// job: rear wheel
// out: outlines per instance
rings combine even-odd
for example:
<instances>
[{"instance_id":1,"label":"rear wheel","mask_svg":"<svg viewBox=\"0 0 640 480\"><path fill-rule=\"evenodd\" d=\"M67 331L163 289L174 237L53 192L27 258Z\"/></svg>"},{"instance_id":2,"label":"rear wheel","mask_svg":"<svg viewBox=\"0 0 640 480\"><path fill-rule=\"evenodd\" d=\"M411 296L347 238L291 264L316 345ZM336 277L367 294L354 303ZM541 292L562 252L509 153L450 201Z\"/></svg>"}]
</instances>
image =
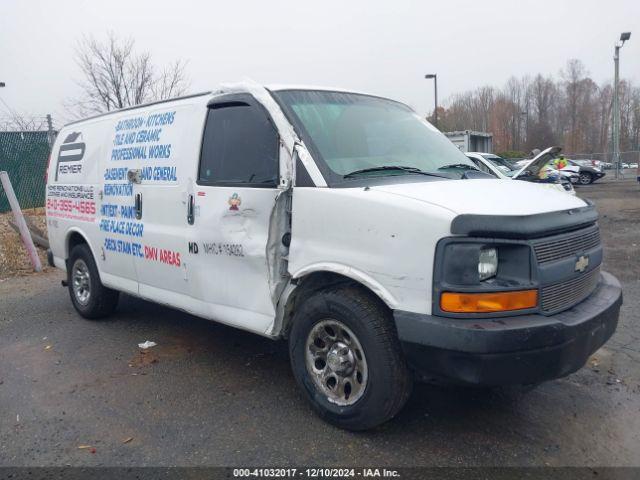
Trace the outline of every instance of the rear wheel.
<instances>
[{"instance_id":1,"label":"rear wheel","mask_svg":"<svg viewBox=\"0 0 640 480\"><path fill-rule=\"evenodd\" d=\"M289 342L291 364L296 380L317 413L325 420L340 427L352 430L362 430L374 427L390 419L397 414L404 405L411 391L412 379L405 364L390 313L374 296L363 290L352 286L339 286L315 294L304 302L294 316Z\"/></svg>"},{"instance_id":2,"label":"rear wheel","mask_svg":"<svg viewBox=\"0 0 640 480\"><path fill-rule=\"evenodd\" d=\"M106 287L101 283L98 271L90 249L85 243L74 247L71 252L68 262L68 287L72 303L77 312L82 316L89 319L95 319L107 316L115 310L118 300L119 292Z\"/></svg>"},{"instance_id":3,"label":"rear wheel","mask_svg":"<svg viewBox=\"0 0 640 480\"><path fill-rule=\"evenodd\" d=\"M579 183L582 185L587 185L592 183L593 181L593 177L590 173L586 172L581 172L579 175Z\"/></svg>"}]
</instances>

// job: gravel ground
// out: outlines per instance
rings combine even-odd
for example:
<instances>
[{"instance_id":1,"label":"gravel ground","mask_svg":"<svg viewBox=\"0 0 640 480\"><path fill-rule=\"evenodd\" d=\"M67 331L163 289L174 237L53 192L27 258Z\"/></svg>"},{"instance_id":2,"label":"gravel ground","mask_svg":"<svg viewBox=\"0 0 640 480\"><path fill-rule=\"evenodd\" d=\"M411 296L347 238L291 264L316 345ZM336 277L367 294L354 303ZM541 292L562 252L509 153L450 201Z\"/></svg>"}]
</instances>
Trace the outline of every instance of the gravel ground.
<instances>
[{"instance_id":1,"label":"gravel ground","mask_svg":"<svg viewBox=\"0 0 640 480\"><path fill-rule=\"evenodd\" d=\"M399 417L375 430L359 434L341 431L319 420L307 406L290 373L285 343L274 342L130 297L124 297L115 316L107 321L84 321L74 312L58 271L0 279L0 466L104 465L139 466L321 465L458 466L624 466L640 465L640 316L640 187L632 180L618 183L604 181L578 189L579 195L595 200L600 212L607 269L623 281L625 300L618 330L608 344L593 355L585 368L566 378L546 383L527 393L514 390L482 391L419 385ZM148 339L159 344L144 355L136 344Z\"/></svg>"},{"instance_id":2,"label":"gravel ground","mask_svg":"<svg viewBox=\"0 0 640 480\"><path fill-rule=\"evenodd\" d=\"M19 274L26 274L32 271L32 266L21 241L19 234L10 227L10 221L13 221L13 214L9 212L0 214L0 279L7 278ZM26 219L42 231L46 233L46 223L45 212L43 208L25 210L23 213ZM46 255L43 249L38 249L39 255L44 269L46 270L47 266Z\"/></svg>"}]
</instances>

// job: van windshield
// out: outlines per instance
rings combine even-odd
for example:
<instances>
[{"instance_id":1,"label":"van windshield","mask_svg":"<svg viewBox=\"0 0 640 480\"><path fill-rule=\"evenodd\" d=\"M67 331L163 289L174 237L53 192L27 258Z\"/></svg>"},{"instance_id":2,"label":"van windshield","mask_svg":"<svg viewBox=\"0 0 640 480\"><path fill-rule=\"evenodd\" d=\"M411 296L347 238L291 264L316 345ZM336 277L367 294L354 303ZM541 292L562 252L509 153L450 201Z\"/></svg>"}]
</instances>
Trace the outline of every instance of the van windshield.
<instances>
[{"instance_id":1,"label":"van windshield","mask_svg":"<svg viewBox=\"0 0 640 480\"><path fill-rule=\"evenodd\" d=\"M474 164L442 134L405 105L391 100L360 94L326 91L296 90L286 90L273 93L310 149L329 185L346 182L358 178L384 176L429 174L449 178L460 178L467 170L477 170Z\"/></svg>"}]
</instances>

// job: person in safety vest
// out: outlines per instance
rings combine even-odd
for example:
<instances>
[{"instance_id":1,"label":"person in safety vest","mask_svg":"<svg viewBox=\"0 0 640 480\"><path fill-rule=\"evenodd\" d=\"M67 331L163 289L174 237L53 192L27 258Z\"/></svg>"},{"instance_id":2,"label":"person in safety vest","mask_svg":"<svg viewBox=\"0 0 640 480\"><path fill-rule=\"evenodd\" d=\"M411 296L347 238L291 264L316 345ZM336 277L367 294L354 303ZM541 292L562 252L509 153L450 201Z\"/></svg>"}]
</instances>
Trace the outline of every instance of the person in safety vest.
<instances>
[{"instance_id":1,"label":"person in safety vest","mask_svg":"<svg viewBox=\"0 0 640 480\"><path fill-rule=\"evenodd\" d=\"M558 171L562 169L568 165L568 162L565 157L561 154L556 158L548 162L544 167L540 169L538 176L541 180L553 181L557 181L559 177Z\"/></svg>"}]
</instances>

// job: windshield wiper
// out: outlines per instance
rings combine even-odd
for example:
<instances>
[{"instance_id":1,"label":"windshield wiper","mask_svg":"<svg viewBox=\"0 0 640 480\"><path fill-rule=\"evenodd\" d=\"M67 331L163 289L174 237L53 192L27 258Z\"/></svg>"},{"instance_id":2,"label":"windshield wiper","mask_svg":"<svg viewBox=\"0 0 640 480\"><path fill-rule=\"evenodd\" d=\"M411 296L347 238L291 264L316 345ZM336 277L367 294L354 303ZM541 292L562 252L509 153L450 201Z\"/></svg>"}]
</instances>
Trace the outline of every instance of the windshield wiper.
<instances>
[{"instance_id":1,"label":"windshield wiper","mask_svg":"<svg viewBox=\"0 0 640 480\"><path fill-rule=\"evenodd\" d=\"M382 171L401 171L410 173L415 174L419 174L438 177L443 177L437 174L423 171L418 168L414 167L406 166L401 166L397 165L393 166L386 165L388 166L380 166L367 168L358 170L345 174L342 178L349 178L356 175L364 173Z\"/></svg>"},{"instance_id":2,"label":"windshield wiper","mask_svg":"<svg viewBox=\"0 0 640 480\"><path fill-rule=\"evenodd\" d=\"M457 163L455 164L449 164L438 168L438 170L441 170L455 168L463 168L469 170L479 170L479 169L471 165L466 164L462 163Z\"/></svg>"}]
</instances>

